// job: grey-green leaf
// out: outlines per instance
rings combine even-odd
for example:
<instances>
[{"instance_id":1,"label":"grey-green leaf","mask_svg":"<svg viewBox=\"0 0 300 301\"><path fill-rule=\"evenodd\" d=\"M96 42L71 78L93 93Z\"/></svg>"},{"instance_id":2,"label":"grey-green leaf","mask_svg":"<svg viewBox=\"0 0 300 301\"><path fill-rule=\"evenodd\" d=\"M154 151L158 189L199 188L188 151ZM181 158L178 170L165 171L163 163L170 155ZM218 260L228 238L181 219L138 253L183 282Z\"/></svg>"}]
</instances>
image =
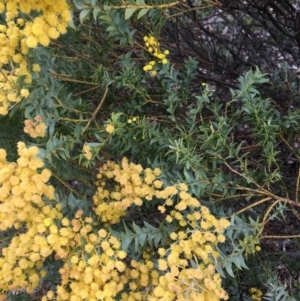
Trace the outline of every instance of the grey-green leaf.
<instances>
[{"instance_id":1,"label":"grey-green leaf","mask_svg":"<svg viewBox=\"0 0 300 301\"><path fill-rule=\"evenodd\" d=\"M122 250L127 251L130 244L131 244L132 240L130 237L131 236L128 236L124 233L122 233Z\"/></svg>"},{"instance_id":2,"label":"grey-green leaf","mask_svg":"<svg viewBox=\"0 0 300 301\"><path fill-rule=\"evenodd\" d=\"M125 20L128 20L133 14L136 10L136 8L127 8L125 11Z\"/></svg>"},{"instance_id":3,"label":"grey-green leaf","mask_svg":"<svg viewBox=\"0 0 300 301\"><path fill-rule=\"evenodd\" d=\"M138 14L137 19L138 19L144 16L148 11L148 9L141 9Z\"/></svg>"},{"instance_id":4,"label":"grey-green leaf","mask_svg":"<svg viewBox=\"0 0 300 301\"><path fill-rule=\"evenodd\" d=\"M89 15L92 9L88 8L84 9L80 12L79 19L82 24L84 20L88 15Z\"/></svg>"}]
</instances>

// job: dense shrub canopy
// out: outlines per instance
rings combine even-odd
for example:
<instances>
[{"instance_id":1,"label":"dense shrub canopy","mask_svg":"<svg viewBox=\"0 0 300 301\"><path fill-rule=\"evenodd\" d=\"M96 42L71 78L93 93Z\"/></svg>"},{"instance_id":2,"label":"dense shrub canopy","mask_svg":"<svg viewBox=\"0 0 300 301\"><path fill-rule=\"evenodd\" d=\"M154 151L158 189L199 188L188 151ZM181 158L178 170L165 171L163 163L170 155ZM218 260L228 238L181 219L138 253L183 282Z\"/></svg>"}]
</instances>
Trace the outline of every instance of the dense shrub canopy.
<instances>
[{"instance_id":1,"label":"dense shrub canopy","mask_svg":"<svg viewBox=\"0 0 300 301\"><path fill-rule=\"evenodd\" d=\"M5 0L0 3L0 232L0 300L133 300L161 301L176 300L299 300L299 187L300 177L298 57L299 53L299 26L298 1L184 1L152 0L105 1L99 0L21 1Z\"/></svg>"}]
</instances>

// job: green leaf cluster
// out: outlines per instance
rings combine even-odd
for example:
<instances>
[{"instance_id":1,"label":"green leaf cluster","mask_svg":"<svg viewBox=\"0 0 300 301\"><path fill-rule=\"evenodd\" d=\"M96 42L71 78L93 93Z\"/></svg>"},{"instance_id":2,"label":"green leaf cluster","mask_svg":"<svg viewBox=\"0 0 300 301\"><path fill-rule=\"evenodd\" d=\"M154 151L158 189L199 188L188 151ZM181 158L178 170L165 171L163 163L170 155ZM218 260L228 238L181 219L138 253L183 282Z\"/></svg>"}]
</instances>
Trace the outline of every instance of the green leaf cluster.
<instances>
[{"instance_id":1,"label":"green leaf cluster","mask_svg":"<svg viewBox=\"0 0 300 301\"><path fill-rule=\"evenodd\" d=\"M279 233L282 237L292 235L284 225L297 222L299 203L300 115L299 100L283 109L271 99L264 96L262 87L283 80L280 74L267 75L255 67L237 79L237 89L228 89L228 95L223 97L197 78L198 58L187 57L184 64L177 64L175 54L170 50L170 62L162 67L154 78L142 70L149 54L143 46L143 37L150 33L156 35L163 48L168 37L159 36L164 23L179 20L188 24L188 19L182 11L171 18L170 14L177 3L169 1L148 1L140 0L120 1L72 0L73 24L65 35L46 49L39 47L31 51L27 61L41 65L41 73L32 73L33 83L25 87L30 90L29 101L23 101L12 108L9 116L0 117L0 148L6 148L10 161L16 158L16 141L38 146L45 165L53 172L52 183L56 189L57 198L61 204L64 216L72 218L80 208L86 215L94 217L92 209L97 170L108 160L120 161L124 155L131 161L153 169L159 167L162 171L161 177L165 185L186 183L190 193L208 207L217 216L225 216L232 221L225 234L227 241L218 247L221 255L217 262L217 272L224 277L224 286L229 293L231 300L242 298L249 301L249 287L258 286L264 291L264 300L289 300L300 291L294 283L290 291L274 276L270 281L270 274L276 275L278 262L285 262L295 276L294 266L297 260L286 256L286 252L280 249L274 256L270 245L279 243L274 233L270 233L277 223L282 225ZM135 207L130 208L122 223L112 226L110 230L121 241L122 249L127 252L129 257L140 259L144 251L150 249L156 254L158 248L170 244L170 233L178 230L178 225L174 224L170 227L160 220L153 220L159 200L145 203L139 212ZM42 116L48 127L45 138L32 139L22 131L24 119L32 119L38 115ZM89 145L93 157L90 161L83 154L83 145ZM299 87L293 83L292 88L295 93L299 93ZM299 247L298 236L292 248ZM112 132L107 131L108 126L114 127ZM19 86L25 86L21 77ZM261 247L261 252L256 251L257 246Z\"/></svg>"}]
</instances>

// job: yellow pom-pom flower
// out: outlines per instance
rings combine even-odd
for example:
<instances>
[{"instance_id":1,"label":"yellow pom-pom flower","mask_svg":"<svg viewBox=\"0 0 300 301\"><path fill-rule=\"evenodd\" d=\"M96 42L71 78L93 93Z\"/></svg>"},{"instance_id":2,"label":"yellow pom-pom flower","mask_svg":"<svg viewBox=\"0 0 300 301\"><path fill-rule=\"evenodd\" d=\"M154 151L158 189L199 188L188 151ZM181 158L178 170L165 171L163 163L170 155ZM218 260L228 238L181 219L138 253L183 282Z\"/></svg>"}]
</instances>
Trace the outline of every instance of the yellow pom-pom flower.
<instances>
[{"instance_id":1,"label":"yellow pom-pom flower","mask_svg":"<svg viewBox=\"0 0 300 301\"><path fill-rule=\"evenodd\" d=\"M167 55L169 55L169 50L165 50L164 52L161 52L160 48L160 44L157 39L154 36L150 35L149 36L145 36L143 39L145 43L145 46L148 52L155 60L152 60L142 68L145 72L152 71L148 73L148 74L152 76L156 76L157 74L157 70L153 70L157 63L160 63L164 65L168 63Z\"/></svg>"}]
</instances>

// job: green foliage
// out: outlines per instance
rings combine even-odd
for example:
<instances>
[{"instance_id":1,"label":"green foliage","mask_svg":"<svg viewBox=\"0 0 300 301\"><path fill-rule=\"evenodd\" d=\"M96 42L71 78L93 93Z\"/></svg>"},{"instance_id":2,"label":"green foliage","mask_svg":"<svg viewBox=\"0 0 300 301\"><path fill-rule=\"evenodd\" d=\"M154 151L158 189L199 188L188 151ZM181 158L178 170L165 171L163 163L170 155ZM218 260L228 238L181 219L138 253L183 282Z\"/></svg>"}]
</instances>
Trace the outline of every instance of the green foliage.
<instances>
[{"instance_id":1,"label":"green foliage","mask_svg":"<svg viewBox=\"0 0 300 301\"><path fill-rule=\"evenodd\" d=\"M237 79L239 88L229 90L230 100L221 99L204 83L199 82L195 72L198 65L197 58L187 58L183 65L177 64L171 53L169 62L160 68L156 76L144 72L143 67L149 55L143 45L143 37L151 33L163 42L164 37L159 36L161 29L168 20L167 10L178 3L167 1L103 1L73 0L73 28L47 49L39 47L29 53L28 61L41 65L41 73L32 72L33 82L25 87L30 90L29 100L20 102L12 108L9 116L0 117L0 148L6 149L10 161L16 160L16 141L22 141L39 147L41 157L53 175L51 181L56 190L57 202L61 204L63 215L71 220L80 209L86 215L94 218L92 198L96 191L97 171L108 159L119 161L124 155L131 161L153 169L159 167L162 171L161 178L165 185L187 183L190 193L208 207L215 216L224 216L231 220L231 226L225 231L226 241L217 248L221 255L216 261L217 272L221 275L230 300L250 300L249 288L258 287L264 292L264 300L288 301L299 295L299 288L294 284L288 289L277 277L277 260L291 268L299 257L283 259L285 252L280 249L273 258L269 241L278 243L271 226L298 218L295 208L299 207L299 172L295 166L300 157L300 131L299 98L286 110L282 110L273 100L265 97L261 91L263 85L282 81L282 74L266 75L257 68L249 71ZM175 222L170 226L162 220L165 216L155 219L160 200L153 200L151 204L145 203L139 208L131 206L121 222L107 229L120 240L122 250L126 251L129 258L140 260L145 250L152 250L154 263L158 260L157 250L171 244L170 234L180 229ZM32 119L38 115L42 116L48 132L43 138L31 138L22 131L24 119ZM48 263L49 274L44 282L48 285L56 276L53 260ZM84 155L83 149L86 144L92 153L91 160ZM293 82L291 88L298 97L299 87ZM282 237L294 234L280 229ZM178 18L183 22L187 22L183 13ZM21 300L11 294L8 300ZM7 233L3 233L0 238L2 242ZM25 86L21 77L19 85ZM299 244L296 236L295 245Z\"/></svg>"},{"instance_id":2,"label":"green foliage","mask_svg":"<svg viewBox=\"0 0 300 301\"><path fill-rule=\"evenodd\" d=\"M117 232L113 232L116 236L120 236L121 241L123 250L132 254L137 254L141 255L142 252L147 248L156 249L160 246L165 246L167 240L170 244L169 234L175 231L175 228L171 229L162 224L157 228L148 223L149 222L144 221L144 227L140 227L134 222L130 225L123 222L124 229L121 233L121 235Z\"/></svg>"},{"instance_id":3,"label":"green foliage","mask_svg":"<svg viewBox=\"0 0 300 301\"><path fill-rule=\"evenodd\" d=\"M274 276L267 280L266 285L268 292L265 294L264 299L268 301L291 301L295 300L294 298L289 296L286 289L287 289L286 285L281 284L277 282L276 276Z\"/></svg>"}]
</instances>

